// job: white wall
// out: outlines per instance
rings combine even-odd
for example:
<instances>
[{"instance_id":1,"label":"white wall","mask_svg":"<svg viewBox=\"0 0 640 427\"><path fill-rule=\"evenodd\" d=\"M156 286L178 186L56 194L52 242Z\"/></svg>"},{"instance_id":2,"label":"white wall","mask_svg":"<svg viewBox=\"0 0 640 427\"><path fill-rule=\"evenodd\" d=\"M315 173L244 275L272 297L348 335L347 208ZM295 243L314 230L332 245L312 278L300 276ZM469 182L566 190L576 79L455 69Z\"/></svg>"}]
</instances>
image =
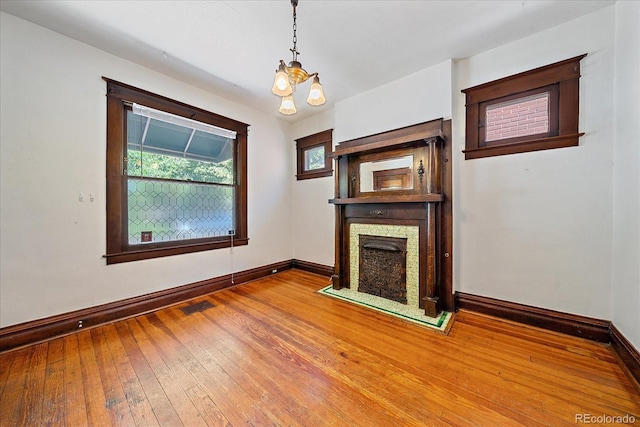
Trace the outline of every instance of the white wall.
<instances>
[{"instance_id":1,"label":"white wall","mask_svg":"<svg viewBox=\"0 0 640 427\"><path fill-rule=\"evenodd\" d=\"M640 350L640 107L638 101L640 97L640 28L640 2L630 1L618 1L616 5L615 60L615 127L613 203L614 214L613 223L613 245L612 258L613 262L612 287L612 320L614 324L636 348Z\"/></svg>"},{"instance_id":2,"label":"white wall","mask_svg":"<svg viewBox=\"0 0 640 427\"><path fill-rule=\"evenodd\" d=\"M12 16L1 12L0 17L0 103L1 125L0 142L0 326L6 326L177 286L230 273L232 268L242 270L292 258L290 191L290 172L293 168L288 144L288 129L280 121ZM104 258L106 225L105 196L106 85L101 76L107 77L227 116L251 125L248 142L248 219L249 245L235 248L233 260L226 249L106 266ZM96 202L78 202L79 192L97 194Z\"/></svg>"},{"instance_id":3,"label":"white wall","mask_svg":"<svg viewBox=\"0 0 640 427\"><path fill-rule=\"evenodd\" d=\"M292 186L293 234L293 250L295 259L312 262L329 266L334 266L334 205L328 203L328 200L334 197L334 176L302 180L298 181L295 176L297 158L295 140L303 137L334 128L334 109L325 111L321 114L297 123L292 126L289 148L293 166L291 173Z\"/></svg>"},{"instance_id":4,"label":"white wall","mask_svg":"<svg viewBox=\"0 0 640 427\"><path fill-rule=\"evenodd\" d=\"M334 142L341 142L432 120L440 118L451 118L451 84L452 62L449 60L407 76L403 78L337 103L335 107L335 121Z\"/></svg>"},{"instance_id":5,"label":"white wall","mask_svg":"<svg viewBox=\"0 0 640 427\"><path fill-rule=\"evenodd\" d=\"M613 59L614 8L610 7L551 29L458 62L456 68L454 108L454 193L455 243L454 274L455 288L461 291L559 311L606 319L611 319L611 263L613 124ZM577 147L470 160L464 160L464 97L460 90L496 79L583 54L589 55L581 61L579 130L585 133Z\"/></svg>"}]
</instances>

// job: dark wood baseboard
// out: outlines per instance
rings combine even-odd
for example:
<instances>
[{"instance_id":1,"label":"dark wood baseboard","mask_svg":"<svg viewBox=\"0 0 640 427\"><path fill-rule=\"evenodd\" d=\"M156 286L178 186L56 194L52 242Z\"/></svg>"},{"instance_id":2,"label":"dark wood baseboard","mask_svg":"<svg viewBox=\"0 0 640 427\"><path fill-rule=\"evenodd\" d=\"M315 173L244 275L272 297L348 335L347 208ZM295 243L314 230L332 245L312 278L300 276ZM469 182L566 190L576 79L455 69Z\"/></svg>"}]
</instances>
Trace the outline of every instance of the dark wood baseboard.
<instances>
[{"instance_id":1,"label":"dark wood baseboard","mask_svg":"<svg viewBox=\"0 0 640 427\"><path fill-rule=\"evenodd\" d=\"M623 367L636 386L640 388L640 353L610 321L559 312L501 300L464 293L455 292L456 309L463 309L482 313L553 331L604 343L611 343L611 347L618 357Z\"/></svg>"},{"instance_id":2,"label":"dark wood baseboard","mask_svg":"<svg viewBox=\"0 0 640 427\"><path fill-rule=\"evenodd\" d=\"M635 381L635 385L638 390L640 390L640 353L612 323L610 328L611 342L611 346L620 359L621 363L626 370L628 375Z\"/></svg>"},{"instance_id":3,"label":"dark wood baseboard","mask_svg":"<svg viewBox=\"0 0 640 427\"><path fill-rule=\"evenodd\" d=\"M173 288L92 307L49 317L6 327L0 329L0 352L9 350L47 340L72 333L80 330L142 314L185 301L206 294L261 278L281 271L293 268L294 260L289 260L234 273L232 278L231 274L205 280Z\"/></svg>"},{"instance_id":4,"label":"dark wood baseboard","mask_svg":"<svg viewBox=\"0 0 640 427\"><path fill-rule=\"evenodd\" d=\"M331 277L334 272L333 266L329 266L310 262L301 260L293 259L293 268L295 268L317 274L324 276Z\"/></svg>"},{"instance_id":5,"label":"dark wood baseboard","mask_svg":"<svg viewBox=\"0 0 640 427\"><path fill-rule=\"evenodd\" d=\"M456 307L486 314L570 335L600 342L607 343L611 341L609 329L612 322L609 321L570 314L491 298L456 292Z\"/></svg>"},{"instance_id":6,"label":"dark wood baseboard","mask_svg":"<svg viewBox=\"0 0 640 427\"><path fill-rule=\"evenodd\" d=\"M144 295L58 315L6 327L0 329L0 352L17 348L76 332L82 328L89 328L146 313L203 295L264 277L275 273L294 268L329 277L333 274L333 267L300 260L293 259L234 273L233 280L231 274ZM601 342L610 343L630 376L635 380L637 386L640 382L640 354L616 327L608 321L554 311L490 298L455 292L456 307L491 315L550 330Z\"/></svg>"}]
</instances>

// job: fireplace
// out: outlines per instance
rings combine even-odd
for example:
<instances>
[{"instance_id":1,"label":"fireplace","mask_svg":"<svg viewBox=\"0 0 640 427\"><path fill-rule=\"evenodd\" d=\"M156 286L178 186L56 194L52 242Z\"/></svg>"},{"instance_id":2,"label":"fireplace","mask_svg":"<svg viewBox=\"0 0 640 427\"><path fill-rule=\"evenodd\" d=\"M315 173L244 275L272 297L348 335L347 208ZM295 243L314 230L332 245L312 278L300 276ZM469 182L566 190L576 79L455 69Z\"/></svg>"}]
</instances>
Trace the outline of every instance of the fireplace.
<instances>
[{"instance_id":1,"label":"fireplace","mask_svg":"<svg viewBox=\"0 0 640 427\"><path fill-rule=\"evenodd\" d=\"M373 243L388 245L399 245L403 253L402 279L396 280L404 285L406 301L400 303L415 307L421 307L419 295L420 291L419 267L420 261L419 246L420 230L418 226L393 225L378 223L351 223L349 227L349 286L361 292L361 283L363 272L362 267L363 263L361 246ZM386 256L379 249L377 255ZM387 296L377 295L386 298ZM370 266L365 265L365 269ZM394 300L392 297L387 299ZM366 292L372 294L375 292Z\"/></svg>"},{"instance_id":2,"label":"fireplace","mask_svg":"<svg viewBox=\"0 0 640 427\"><path fill-rule=\"evenodd\" d=\"M377 236L359 235L359 270L358 291L381 297L407 305L406 262L406 239L400 238Z\"/></svg>"},{"instance_id":3,"label":"fireplace","mask_svg":"<svg viewBox=\"0 0 640 427\"><path fill-rule=\"evenodd\" d=\"M437 317L441 310L453 311L451 247L452 243L450 144L451 121L437 120L340 143L330 155L336 159L336 173L335 198L330 200L336 207L336 261L332 280L334 289L348 288L406 305L421 308L428 317ZM403 169L405 178L392 185L376 186L376 177L394 174Z\"/></svg>"}]
</instances>

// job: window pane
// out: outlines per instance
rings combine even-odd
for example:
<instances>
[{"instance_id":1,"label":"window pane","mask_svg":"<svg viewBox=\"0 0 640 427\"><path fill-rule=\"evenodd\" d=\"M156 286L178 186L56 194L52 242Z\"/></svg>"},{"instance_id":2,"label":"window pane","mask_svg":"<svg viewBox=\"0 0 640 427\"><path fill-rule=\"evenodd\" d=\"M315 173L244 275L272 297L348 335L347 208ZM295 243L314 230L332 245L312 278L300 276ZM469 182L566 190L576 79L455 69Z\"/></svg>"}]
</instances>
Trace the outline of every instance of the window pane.
<instances>
[{"instance_id":1,"label":"window pane","mask_svg":"<svg viewBox=\"0 0 640 427\"><path fill-rule=\"evenodd\" d=\"M234 187L224 185L171 182L129 177L128 182L128 243L133 244L172 241L223 236L228 235L229 230L234 229Z\"/></svg>"},{"instance_id":2,"label":"window pane","mask_svg":"<svg viewBox=\"0 0 640 427\"><path fill-rule=\"evenodd\" d=\"M304 151L304 159L305 157L304 165L305 171L311 170L322 169L325 167L325 161L324 146L320 145L322 146L313 147Z\"/></svg>"},{"instance_id":3,"label":"window pane","mask_svg":"<svg viewBox=\"0 0 640 427\"><path fill-rule=\"evenodd\" d=\"M193 160L155 153L143 152L129 148L127 156L127 175L132 176L171 179L187 181L195 181L224 184L233 184L234 180L233 159L218 163Z\"/></svg>"},{"instance_id":4,"label":"window pane","mask_svg":"<svg viewBox=\"0 0 640 427\"><path fill-rule=\"evenodd\" d=\"M549 91L537 94L487 106L486 111L486 136L485 141L492 141L523 136L548 133L549 131Z\"/></svg>"},{"instance_id":5,"label":"window pane","mask_svg":"<svg viewBox=\"0 0 640 427\"><path fill-rule=\"evenodd\" d=\"M233 139L226 136L221 136L218 132L232 132L221 128L214 128L217 130L211 130L212 127L198 121L183 119L188 123L182 124L171 123L137 114L129 109L127 113L127 142L129 149L203 161L218 163L225 161L233 157Z\"/></svg>"}]
</instances>

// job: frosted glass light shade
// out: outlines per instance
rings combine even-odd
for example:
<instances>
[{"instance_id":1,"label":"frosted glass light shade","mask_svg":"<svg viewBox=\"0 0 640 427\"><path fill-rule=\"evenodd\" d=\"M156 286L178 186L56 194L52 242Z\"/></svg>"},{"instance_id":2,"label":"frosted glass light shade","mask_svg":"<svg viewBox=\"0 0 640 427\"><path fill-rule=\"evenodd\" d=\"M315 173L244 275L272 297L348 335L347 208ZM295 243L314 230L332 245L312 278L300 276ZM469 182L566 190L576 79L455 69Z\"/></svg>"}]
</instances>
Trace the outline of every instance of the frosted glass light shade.
<instances>
[{"instance_id":1,"label":"frosted glass light shade","mask_svg":"<svg viewBox=\"0 0 640 427\"><path fill-rule=\"evenodd\" d=\"M274 83L272 89L273 94L280 96L286 96L292 94L293 90L289 81L289 77L285 71L284 65L280 64L274 80Z\"/></svg>"},{"instance_id":2,"label":"frosted glass light shade","mask_svg":"<svg viewBox=\"0 0 640 427\"><path fill-rule=\"evenodd\" d=\"M313 82L310 88L309 94L307 100L308 104L316 106L324 104L327 101L324 95L322 86L319 81L319 76L314 76Z\"/></svg>"},{"instance_id":3,"label":"frosted glass light shade","mask_svg":"<svg viewBox=\"0 0 640 427\"><path fill-rule=\"evenodd\" d=\"M295 106L294 100L292 95L289 95L282 97L282 100L281 105L279 109L279 112L286 115L290 115L295 113L298 111L297 110Z\"/></svg>"}]
</instances>

